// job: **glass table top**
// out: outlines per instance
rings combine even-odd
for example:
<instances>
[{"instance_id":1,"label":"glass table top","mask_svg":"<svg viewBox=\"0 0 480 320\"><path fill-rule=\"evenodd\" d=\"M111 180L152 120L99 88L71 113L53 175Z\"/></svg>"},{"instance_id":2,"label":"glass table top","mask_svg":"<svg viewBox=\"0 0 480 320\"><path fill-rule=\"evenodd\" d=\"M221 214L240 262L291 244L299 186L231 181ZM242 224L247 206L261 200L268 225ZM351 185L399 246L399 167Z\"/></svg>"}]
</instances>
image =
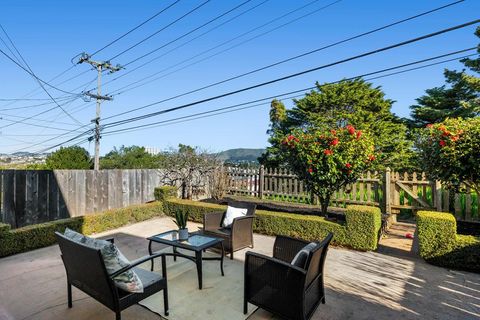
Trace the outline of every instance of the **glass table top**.
<instances>
[{"instance_id":1,"label":"glass table top","mask_svg":"<svg viewBox=\"0 0 480 320\"><path fill-rule=\"evenodd\" d=\"M189 238L186 240L179 240L178 231L176 230L171 231L165 232L151 237L150 239L155 240L161 242L167 242L176 243L180 244L194 247L198 247L202 246L211 242L216 242L220 239L199 234L189 234Z\"/></svg>"}]
</instances>

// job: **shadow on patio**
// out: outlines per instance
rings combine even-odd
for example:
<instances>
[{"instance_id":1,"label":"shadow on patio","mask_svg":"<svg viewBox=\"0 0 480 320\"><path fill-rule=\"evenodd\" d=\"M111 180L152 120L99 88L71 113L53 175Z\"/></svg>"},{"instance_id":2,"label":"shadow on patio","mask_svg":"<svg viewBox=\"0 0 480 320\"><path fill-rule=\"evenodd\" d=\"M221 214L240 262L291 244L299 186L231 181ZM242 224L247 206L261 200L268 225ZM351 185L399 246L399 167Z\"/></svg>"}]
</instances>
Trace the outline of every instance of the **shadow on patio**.
<instances>
[{"instance_id":1,"label":"shadow on patio","mask_svg":"<svg viewBox=\"0 0 480 320\"><path fill-rule=\"evenodd\" d=\"M320 305L312 319L476 319L480 318L480 275L448 270L429 265L418 259L392 256L374 252L359 252L338 248L330 248L326 269L327 305ZM12 320L43 319L47 320L66 319L79 320L114 319L112 312L74 288L74 308L68 309L66 303L66 284L64 267L61 261L58 246L53 246L0 259L0 320ZM113 236L117 245L127 257L133 259L148 254L146 237L158 233L175 228L170 218L158 218L117 229L98 236ZM158 320L159 316L139 306L133 306L122 313L123 319ZM255 251L271 255L274 238L255 234ZM251 320L274 319L269 313L259 310L250 317ZM194 231L198 225L193 223L188 226ZM238 259L243 259L244 252L239 252Z\"/></svg>"}]
</instances>

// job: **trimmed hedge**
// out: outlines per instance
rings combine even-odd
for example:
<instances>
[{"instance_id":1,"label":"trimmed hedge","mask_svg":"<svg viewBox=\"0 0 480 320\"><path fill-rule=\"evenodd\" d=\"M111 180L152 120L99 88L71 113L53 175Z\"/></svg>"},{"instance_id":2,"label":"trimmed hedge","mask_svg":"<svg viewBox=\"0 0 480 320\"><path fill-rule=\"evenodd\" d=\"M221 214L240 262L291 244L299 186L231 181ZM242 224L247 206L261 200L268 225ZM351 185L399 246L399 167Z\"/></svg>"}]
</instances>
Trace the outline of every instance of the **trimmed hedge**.
<instances>
[{"instance_id":1,"label":"trimmed hedge","mask_svg":"<svg viewBox=\"0 0 480 320\"><path fill-rule=\"evenodd\" d=\"M160 187L156 187L154 190L154 196L155 200L163 202L165 200L169 198L176 198L178 194L178 190L177 187L173 186L162 186Z\"/></svg>"},{"instance_id":2,"label":"trimmed hedge","mask_svg":"<svg viewBox=\"0 0 480 320\"><path fill-rule=\"evenodd\" d=\"M63 232L67 227L85 234L91 234L117 228L128 224L147 220L156 216L163 215L162 210L162 204L158 202L148 204L132 206L124 208L110 210L100 213L65 219L39 224L33 225L11 230L9 225L4 224L0 224L0 257L6 256L48 246L56 243L54 232L56 231Z\"/></svg>"},{"instance_id":3,"label":"trimmed hedge","mask_svg":"<svg viewBox=\"0 0 480 320\"><path fill-rule=\"evenodd\" d=\"M381 228L381 211L378 207L355 205L348 206L345 213L346 217L346 221L347 233L349 237L350 246L356 249L360 249L367 248L367 250L375 250L378 244L379 232Z\"/></svg>"},{"instance_id":4,"label":"trimmed hedge","mask_svg":"<svg viewBox=\"0 0 480 320\"><path fill-rule=\"evenodd\" d=\"M378 237L378 233L380 229L381 217L380 210L377 208L362 206L351 206L347 208L346 221L345 225L339 223L328 221L323 217L311 215L302 215L280 212L257 210L254 225L255 232L270 235L284 235L304 239L310 241L318 240L323 238L330 232L334 233L333 243L339 245L346 246L360 250L375 250L377 247ZM190 212L190 220L196 222L203 222L203 215L216 211L224 211L227 206L177 199L170 199L164 202L164 212L166 215L173 216L177 209Z\"/></svg>"},{"instance_id":5,"label":"trimmed hedge","mask_svg":"<svg viewBox=\"0 0 480 320\"><path fill-rule=\"evenodd\" d=\"M419 211L417 214L417 229L419 242L420 254L427 262L443 267L469 271L480 273L480 237L461 235L457 235L456 230L456 221L454 216L450 213L427 211Z\"/></svg>"},{"instance_id":6,"label":"trimmed hedge","mask_svg":"<svg viewBox=\"0 0 480 320\"><path fill-rule=\"evenodd\" d=\"M454 216L449 213L429 211L419 211L417 214L417 224L419 244L420 254L423 258L428 259L445 254L446 253L452 251L455 246L456 240L456 220Z\"/></svg>"}]
</instances>

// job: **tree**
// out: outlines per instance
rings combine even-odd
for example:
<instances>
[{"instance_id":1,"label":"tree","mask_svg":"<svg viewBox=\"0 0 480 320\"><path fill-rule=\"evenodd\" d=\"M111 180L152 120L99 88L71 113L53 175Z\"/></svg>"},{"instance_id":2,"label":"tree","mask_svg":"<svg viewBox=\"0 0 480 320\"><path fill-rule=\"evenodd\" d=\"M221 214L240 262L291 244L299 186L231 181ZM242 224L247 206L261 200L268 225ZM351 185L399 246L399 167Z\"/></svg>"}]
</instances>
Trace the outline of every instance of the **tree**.
<instances>
[{"instance_id":1,"label":"tree","mask_svg":"<svg viewBox=\"0 0 480 320\"><path fill-rule=\"evenodd\" d=\"M460 60L466 68L460 71L454 71L446 69L444 73L446 85L426 90L426 94L417 99L417 104L411 106L411 116L412 120L407 120L411 127L422 128L429 124L438 123L450 118L468 118L475 117L480 115L480 78L474 74L480 74L480 56L474 59L466 58ZM478 27L475 33L477 37L480 37L480 27ZM476 52L480 53L480 45ZM467 68L472 74L467 73Z\"/></svg>"},{"instance_id":2,"label":"tree","mask_svg":"<svg viewBox=\"0 0 480 320\"><path fill-rule=\"evenodd\" d=\"M271 147L267 148L263 154L258 158L259 163L269 167L277 167L281 165L282 161L282 156L280 150L280 142L284 133L283 126L287 118L287 111L285 105L281 101L274 99L271 103L270 111L269 115L270 119L270 123L269 128L266 133L270 135L268 141L271 145Z\"/></svg>"},{"instance_id":3,"label":"tree","mask_svg":"<svg viewBox=\"0 0 480 320\"><path fill-rule=\"evenodd\" d=\"M114 147L113 150L108 153L100 159L100 167L103 169L152 169L162 167L163 155L153 155L147 152L144 147L136 146L130 146L128 147L122 146L119 148Z\"/></svg>"},{"instance_id":4,"label":"tree","mask_svg":"<svg viewBox=\"0 0 480 320\"><path fill-rule=\"evenodd\" d=\"M373 140L367 133L348 125L342 128L329 130L305 129L297 129L282 139L282 149L286 156L288 165L297 175L300 179L304 180L309 190L319 197L322 215L328 216L327 210L332 194L347 184L355 182L361 173L370 168L375 160Z\"/></svg>"},{"instance_id":5,"label":"tree","mask_svg":"<svg viewBox=\"0 0 480 320\"><path fill-rule=\"evenodd\" d=\"M92 169L92 163L91 158L87 150L81 147L77 146L71 146L69 147L63 147L47 156L46 161L45 167L52 170L55 169Z\"/></svg>"},{"instance_id":6,"label":"tree","mask_svg":"<svg viewBox=\"0 0 480 320\"><path fill-rule=\"evenodd\" d=\"M388 166L395 169L402 169L411 168L413 155L412 142L407 139L407 128L398 117L390 112L393 101L385 98L385 94L379 87L375 87L361 79L355 80L345 80L337 83L321 85L317 83L317 89L313 90L304 97L298 100L294 100L294 107L286 112L286 117L279 117L278 123L271 122L270 129L270 146L262 160L265 164L269 155L273 155L273 159L278 155L279 137L289 133L295 128L326 130L343 127L348 123L361 130L368 130L371 134L380 161L376 163L376 169L381 169Z\"/></svg>"},{"instance_id":7,"label":"tree","mask_svg":"<svg viewBox=\"0 0 480 320\"><path fill-rule=\"evenodd\" d=\"M179 144L178 150L174 150L166 154L163 162L164 170L164 181L171 185L180 185L182 193L182 198L187 199L191 199L196 188L205 187L210 179L210 176L221 166L221 162L214 156L202 150L187 145Z\"/></svg>"},{"instance_id":8,"label":"tree","mask_svg":"<svg viewBox=\"0 0 480 320\"><path fill-rule=\"evenodd\" d=\"M438 124L430 125L422 131L417 142L417 146L420 151L420 156L423 167L431 179L441 180L445 187L451 190L456 192L461 191L462 182L480 194L480 117L467 119L448 119L443 122ZM451 198L450 205L450 209L453 209L453 198ZM454 192L449 193L454 196Z\"/></svg>"}]
</instances>

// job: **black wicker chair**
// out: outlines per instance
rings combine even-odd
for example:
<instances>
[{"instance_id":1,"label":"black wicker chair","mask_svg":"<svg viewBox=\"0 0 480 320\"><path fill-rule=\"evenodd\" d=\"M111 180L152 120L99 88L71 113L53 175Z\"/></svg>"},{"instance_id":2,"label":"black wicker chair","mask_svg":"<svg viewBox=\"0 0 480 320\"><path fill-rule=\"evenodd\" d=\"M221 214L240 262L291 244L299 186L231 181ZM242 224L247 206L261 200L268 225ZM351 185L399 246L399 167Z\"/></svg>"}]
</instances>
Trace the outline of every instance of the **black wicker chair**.
<instances>
[{"instance_id":1,"label":"black wicker chair","mask_svg":"<svg viewBox=\"0 0 480 320\"><path fill-rule=\"evenodd\" d=\"M246 252L244 286L244 314L248 312L248 302L289 320L301 320L310 319L320 302L325 303L324 278L323 268L329 244L334 234L330 234L312 250L306 262L305 269L292 265L291 261L295 256L308 242L283 236L277 236L274 246L273 258L253 252Z\"/></svg>"},{"instance_id":2,"label":"black wicker chair","mask_svg":"<svg viewBox=\"0 0 480 320\"><path fill-rule=\"evenodd\" d=\"M159 253L141 258L131 262L131 264L111 274L108 274L101 254L100 250L88 247L80 243L75 242L56 232L56 237L60 247L62 259L66 270L67 280L68 307L72 308L72 285L84 292L116 313L116 320L121 320L121 311L158 292L163 290L164 300L164 309L165 315L168 315L168 297L166 267L166 262L164 254ZM114 283L113 278L132 268L133 268L144 285L144 293L130 293L117 288ZM158 257L162 258L162 277L158 274L139 268L134 267Z\"/></svg>"},{"instance_id":3,"label":"black wicker chair","mask_svg":"<svg viewBox=\"0 0 480 320\"><path fill-rule=\"evenodd\" d=\"M253 221L255 216L256 204L230 201L228 205L240 208L246 208L247 212L246 216L234 219L231 228L223 228L222 223L226 212L223 211L204 214L203 223L203 232L206 234L225 239L224 244L225 252L230 252L230 258L233 259L234 252L249 247L253 248Z\"/></svg>"}]
</instances>

